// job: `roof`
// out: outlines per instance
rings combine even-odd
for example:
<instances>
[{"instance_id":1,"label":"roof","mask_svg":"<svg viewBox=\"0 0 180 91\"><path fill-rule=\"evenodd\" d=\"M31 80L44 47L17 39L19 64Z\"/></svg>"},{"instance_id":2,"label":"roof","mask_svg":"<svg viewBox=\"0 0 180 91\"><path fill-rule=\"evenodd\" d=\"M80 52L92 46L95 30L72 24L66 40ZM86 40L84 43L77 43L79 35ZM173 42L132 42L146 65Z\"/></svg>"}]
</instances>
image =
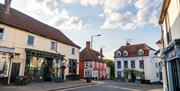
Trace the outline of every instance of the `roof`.
<instances>
[{"instance_id":1,"label":"roof","mask_svg":"<svg viewBox=\"0 0 180 91\"><path fill-rule=\"evenodd\" d=\"M98 52L89 48L88 49L87 47L83 49L80 53L80 61L91 61L102 62L106 62L101 58L99 58L100 54L103 58L103 55L102 55Z\"/></svg>"},{"instance_id":2,"label":"roof","mask_svg":"<svg viewBox=\"0 0 180 91\"><path fill-rule=\"evenodd\" d=\"M162 6L161 12L159 20L159 24L162 24L166 13L169 6L171 0L164 0Z\"/></svg>"},{"instance_id":3,"label":"roof","mask_svg":"<svg viewBox=\"0 0 180 91\"><path fill-rule=\"evenodd\" d=\"M51 39L65 44L70 45L75 47L80 48L79 46L74 43L66 36L59 30L55 28L41 22L27 15L12 8L10 10L10 14L5 14L4 9L4 5L2 4L0 4L0 24L4 24L9 26L23 30L27 32L28 32Z\"/></svg>"},{"instance_id":4,"label":"roof","mask_svg":"<svg viewBox=\"0 0 180 91\"><path fill-rule=\"evenodd\" d=\"M121 46L117 51L116 49L115 54L120 51L121 53L121 54L125 51L129 52L128 53L128 56L124 56L127 57L135 57L139 56L138 52L140 49L144 50L144 56L148 56L149 54L149 50L151 50L156 51L156 50L150 47L146 44L135 44L133 45L129 45ZM115 59L117 56L118 55L114 55ZM123 55L120 56L123 57Z\"/></svg>"}]
</instances>

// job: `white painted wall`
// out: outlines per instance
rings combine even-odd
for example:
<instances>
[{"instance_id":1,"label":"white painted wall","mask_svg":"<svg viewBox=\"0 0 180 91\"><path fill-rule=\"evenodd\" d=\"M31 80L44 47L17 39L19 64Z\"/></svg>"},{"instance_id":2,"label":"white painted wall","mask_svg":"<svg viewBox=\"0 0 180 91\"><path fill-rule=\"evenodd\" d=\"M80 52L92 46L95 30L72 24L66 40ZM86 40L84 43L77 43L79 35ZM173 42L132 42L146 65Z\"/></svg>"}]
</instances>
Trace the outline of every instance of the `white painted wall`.
<instances>
[{"instance_id":1,"label":"white painted wall","mask_svg":"<svg viewBox=\"0 0 180 91\"><path fill-rule=\"evenodd\" d=\"M154 82L159 81L159 77L156 77L156 73L158 72L159 74L159 67L157 68L155 67L155 63L158 63L157 57L153 54L156 52L151 50L150 53L150 55L149 56L145 56L143 57L144 63L145 79L147 79L151 81L152 82ZM124 76L123 72L124 68L124 61L128 61L128 68L131 68L131 60L135 60L135 70L143 71L143 69L140 69L139 60L142 60L142 57L123 57L119 58L114 58L115 64L115 76L117 79L117 71L121 71L121 76ZM117 66L117 61L121 61L121 69L118 69ZM130 79L130 74L129 77Z\"/></svg>"},{"instance_id":2,"label":"white painted wall","mask_svg":"<svg viewBox=\"0 0 180 91\"><path fill-rule=\"evenodd\" d=\"M37 35L27 32L22 30L7 26L3 24L0 24L0 28L2 28L4 29L3 40L0 40L0 46L8 47L12 47L15 48L14 52L16 53L20 53L20 59L13 60L13 62L17 62L21 63L21 67L19 68L23 68L20 71L20 75L24 75L25 61L26 57L25 52L25 48L29 48L37 50L49 52L53 53L57 53L54 51L50 50L51 42L55 40L53 40ZM57 45L57 51L63 55L65 55L65 59L67 60L66 64L69 64L69 59L77 59L77 60L79 64L79 49L72 46L68 45L58 42ZM34 41L34 46L29 46L27 45L27 41L28 35L30 35L34 36L35 40ZM69 70L67 66L65 70L65 75L67 75L69 74ZM71 54L72 47L73 48L75 48L75 54ZM79 74L79 66L78 64L77 70L77 74Z\"/></svg>"}]
</instances>

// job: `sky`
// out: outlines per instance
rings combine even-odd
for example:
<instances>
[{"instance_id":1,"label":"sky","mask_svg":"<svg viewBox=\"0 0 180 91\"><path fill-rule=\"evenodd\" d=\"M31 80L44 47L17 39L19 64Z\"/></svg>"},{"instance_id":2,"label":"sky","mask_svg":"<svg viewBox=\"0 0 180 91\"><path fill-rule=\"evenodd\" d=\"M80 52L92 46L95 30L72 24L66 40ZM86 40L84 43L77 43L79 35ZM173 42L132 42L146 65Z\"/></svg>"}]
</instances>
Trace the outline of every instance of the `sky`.
<instances>
[{"instance_id":1,"label":"sky","mask_svg":"<svg viewBox=\"0 0 180 91\"><path fill-rule=\"evenodd\" d=\"M121 47L121 46L126 44L126 41L130 40L130 43L133 44L145 43L155 49L159 49L155 43L160 39L160 27L158 23L159 18L163 0L12 0L11 7L12 7L40 21L56 28L63 32L69 38L75 43L81 47L81 51L85 47L86 41L90 41L91 36L100 34L101 36L93 38L93 49L99 51L102 47L105 58L113 59L113 55L114 51ZM4 4L4 0L0 0L0 3Z\"/></svg>"}]
</instances>

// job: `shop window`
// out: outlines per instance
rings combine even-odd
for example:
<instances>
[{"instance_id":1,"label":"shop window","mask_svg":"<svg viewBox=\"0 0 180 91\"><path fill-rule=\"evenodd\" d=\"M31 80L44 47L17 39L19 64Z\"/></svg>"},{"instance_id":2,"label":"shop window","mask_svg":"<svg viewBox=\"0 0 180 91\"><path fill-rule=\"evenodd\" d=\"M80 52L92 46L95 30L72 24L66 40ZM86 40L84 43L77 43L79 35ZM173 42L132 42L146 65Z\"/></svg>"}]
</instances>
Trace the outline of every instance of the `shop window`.
<instances>
[{"instance_id":1,"label":"shop window","mask_svg":"<svg viewBox=\"0 0 180 91\"><path fill-rule=\"evenodd\" d=\"M56 46L56 42L51 42L51 50L56 50L57 49Z\"/></svg>"},{"instance_id":2,"label":"shop window","mask_svg":"<svg viewBox=\"0 0 180 91\"><path fill-rule=\"evenodd\" d=\"M33 46L34 44L34 36L28 35L27 45L29 45Z\"/></svg>"},{"instance_id":3,"label":"shop window","mask_svg":"<svg viewBox=\"0 0 180 91\"><path fill-rule=\"evenodd\" d=\"M121 61L117 61L117 68L120 69L121 69Z\"/></svg>"},{"instance_id":4,"label":"shop window","mask_svg":"<svg viewBox=\"0 0 180 91\"><path fill-rule=\"evenodd\" d=\"M4 54L3 56L1 53L0 64L0 77L7 77L8 73L7 74L8 69L7 71L9 63L8 60L8 55L5 55L6 53L2 53Z\"/></svg>"},{"instance_id":5,"label":"shop window","mask_svg":"<svg viewBox=\"0 0 180 91\"><path fill-rule=\"evenodd\" d=\"M135 68L135 61L131 61L131 68Z\"/></svg>"},{"instance_id":6,"label":"shop window","mask_svg":"<svg viewBox=\"0 0 180 91\"><path fill-rule=\"evenodd\" d=\"M1 27L0 30L0 40L4 39L3 38L3 33L4 31Z\"/></svg>"},{"instance_id":7,"label":"shop window","mask_svg":"<svg viewBox=\"0 0 180 91\"><path fill-rule=\"evenodd\" d=\"M75 54L75 48L72 48L72 54Z\"/></svg>"}]
</instances>

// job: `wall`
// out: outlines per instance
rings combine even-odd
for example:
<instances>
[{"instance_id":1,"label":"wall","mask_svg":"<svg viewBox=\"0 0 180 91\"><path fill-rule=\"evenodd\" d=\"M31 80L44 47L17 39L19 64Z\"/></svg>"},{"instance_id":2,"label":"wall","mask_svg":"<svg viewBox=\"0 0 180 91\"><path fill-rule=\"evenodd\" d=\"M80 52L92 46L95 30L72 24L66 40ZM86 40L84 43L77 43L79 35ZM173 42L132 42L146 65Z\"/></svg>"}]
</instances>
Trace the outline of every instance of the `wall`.
<instances>
[{"instance_id":1,"label":"wall","mask_svg":"<svg viewBox=\"0 0 180 91\"><path fill-rule=\"evenodd\" d=\"M7 26L3 24L0 24L0 27L3 28L4 28L3 40L0 40L0 46L10 47L15 48L14 52L17 53L21 53L20 55L20 59L17 60L17 59L12 62L17 62L21 63L21 67L22 69L20 71L20 75L23 75L24 73L25 63L25 61L26 57L24 48L29 48L37 50L45 51L47 52L55 53L57 52L53 51L50 50L51 42L55 40L53 40L37 35L27 32L22 30ZM63 55L65 55L65 59L68 61L66 62L67 64L69 63L69 59L77 59L77 60L79 64L79 49L72 46L68 45L58 42L57 45L57 51ZM27 45L27 41L28 35L30 35L34 36L35 40L34 41L34 46L29 46ZM65 74L68 75L69 71L68 67L66 67ZM75 53L74 55L72 54L71 53L72 48L75 48ZM79 67L77 67L77 72L79 75Z\"/></svg>"}]
</instances>

